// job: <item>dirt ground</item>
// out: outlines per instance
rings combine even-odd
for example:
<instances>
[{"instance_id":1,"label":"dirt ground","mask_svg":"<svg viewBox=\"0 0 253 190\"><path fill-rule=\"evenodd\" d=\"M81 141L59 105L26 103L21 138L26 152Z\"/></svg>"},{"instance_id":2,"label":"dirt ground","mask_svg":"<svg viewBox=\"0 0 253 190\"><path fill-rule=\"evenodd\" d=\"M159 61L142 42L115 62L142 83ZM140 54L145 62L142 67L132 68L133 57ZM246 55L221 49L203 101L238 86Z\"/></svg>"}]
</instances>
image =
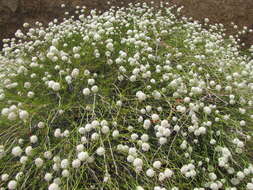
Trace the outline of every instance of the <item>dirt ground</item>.
<instances>
[{"instance_id":1,"label":"dirt ground","mask_svg":"<svg viewBox=\"0 0 253 190\"><path fill-rule=\"evenodd\" d=\"M22 29L22 24L25 22L32 24L38 21L46 24L55 18L63 18L65 11L73 12L73 11L77 5L81 6L85 6L89 9L97 9L103 11L110 7L105 0L0 0L0 39L13 37L14 34L17 29ZM185 15L201 21L205 18L209 18L211 23L223 23L227 29L227 33L230 34L235 32L229 23L233 22L241 27L246 26L253 29L253 0L169 0L164 0L165 2L169 1L171 5L184 6L183 13ZM137 2L137 0L111 0L111 5L120 6L125 6L131 2ZM253 33L242 36L242 41L248 46L253 44ZM60 8L61 3L67 4L64 9ZM157 4L161 0L152 0ZM150 0L141 0L143 1L150 2ZM2 42L0 42L0 49L2 45Z\"/></svg>"}]
</instances>

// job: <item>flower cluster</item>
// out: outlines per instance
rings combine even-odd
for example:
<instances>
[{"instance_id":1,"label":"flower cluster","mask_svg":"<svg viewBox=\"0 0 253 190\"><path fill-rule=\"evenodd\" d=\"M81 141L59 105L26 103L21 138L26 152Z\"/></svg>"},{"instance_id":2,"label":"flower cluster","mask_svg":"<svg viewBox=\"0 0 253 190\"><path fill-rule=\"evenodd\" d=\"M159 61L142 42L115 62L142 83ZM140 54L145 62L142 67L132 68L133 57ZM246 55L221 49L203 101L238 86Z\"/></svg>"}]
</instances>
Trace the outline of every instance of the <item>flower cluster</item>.
<instances>
[{"instance_id":1,"label":"flower cluster","mask_svg":"<svg viewBox=\"0 0 253 190\"><path fill-rule=\"evenodd\" d=\"M197 21L180 16L181 8L171 7L161 3L160 8L138 3L127 8L113 8L101 14L93 9L87 17L84 8L77 7L75 15L65 19L60 23L56 19L46 27L37 21L32 29L26 22L27 33L18 30L14 39L5 39L0 58L0 142L0 190L33 189L61 190L68 189L95 189L178 190L185 189L202 190L206 189L217 190L253 190L252 140L253 108L253 59L239 50L239 39L233 36L225 37L223 25L207 25L208 19L205 19L205 28ZM251 31L244 27L244 33Z\"/></svg>"}]
</instances>

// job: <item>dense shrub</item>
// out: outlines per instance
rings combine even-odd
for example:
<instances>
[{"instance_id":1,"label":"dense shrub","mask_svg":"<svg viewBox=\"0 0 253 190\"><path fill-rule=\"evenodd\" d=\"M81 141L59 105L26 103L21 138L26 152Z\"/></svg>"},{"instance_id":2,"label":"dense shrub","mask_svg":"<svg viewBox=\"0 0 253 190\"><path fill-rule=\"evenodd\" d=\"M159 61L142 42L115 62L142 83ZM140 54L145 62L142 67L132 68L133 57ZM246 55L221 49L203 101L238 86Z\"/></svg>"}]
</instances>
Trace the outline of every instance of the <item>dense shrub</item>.
<instances>
[{"instance_id":1,"label":"dense shrub","mask_svg":"<svg viewBox=\"0 0 253 190\"><path fill-rule=\"evenodd\" d=\"M253 167L251 163L253 103L252 93L253 87L253 61L241 52L234 37L225 38L222 25L202 25L189 19L178 16L179 9L165 7L153 8L143 4L135 4L128 8L112 9L100 15L93 9L88 16L84 16L84 9L78 9L79 19L69 18L60 23L55 20L45 28L38 22L36 28L32 28L25 34L20 31L15 32L17 39L10 40L6 39L1 58L0 93L0 107L1 111L0 128L0 161L1 189L47 189L52 190L67 189L76 190L87 189L188 190L218 189L233 190L253 190Z\"/></svg>"}]
</instances>

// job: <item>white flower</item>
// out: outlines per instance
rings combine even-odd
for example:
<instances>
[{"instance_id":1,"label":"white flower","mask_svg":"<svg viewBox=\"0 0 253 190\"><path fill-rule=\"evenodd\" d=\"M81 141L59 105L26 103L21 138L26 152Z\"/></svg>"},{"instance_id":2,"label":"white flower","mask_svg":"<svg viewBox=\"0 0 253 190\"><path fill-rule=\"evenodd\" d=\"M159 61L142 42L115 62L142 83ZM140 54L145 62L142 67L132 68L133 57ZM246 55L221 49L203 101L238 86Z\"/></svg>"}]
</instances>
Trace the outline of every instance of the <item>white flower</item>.
<instances>
[{"instance_id":1,"label":"white flower","mask_svg":"<svg viewBox=\"0 0 253 190\"><path fill-rule=\"evenodd\" d=\"M23 151L19 146L17 146L12 149L12 154L16 157L21 156L21 155Z\"/></svg>"},{"instance_id":2,"label":"white flower","mask_svg":"<svg viewBox=\"0 0 253 190\"><path fill-rule=\"evenodd\" d=\"M93 79L88 79L88 85L94 85L95 84L95 80Z\"/></svg>"},{"instance_id":3,"label":"white flower","mask_svg":"<svg viewBox=\"0 0 253 190\"><path fill-rule=\"evenodd\" d=\"M216 140L215 139L211 139L210 142L211 146L212 145L216 144Z\"/></svg>"},{"instance_id":4,"label":"white flower","mask_svg":"<svg viewBox=\"0 0 253 190\"><path fill-rule=\"evenodd\" d=\"M45 151L47 152L43 152L45 153L43 154L46 159L51 159L52 157L52 152L50 151Z\"/></svg>"},{"instance_id":5,"label":"white flower","mask_svg":"<svg viewBox=\"0 0 253 190\"><path fill-rule=\"evenodd\" d=\"M44 178L47 182L51 181L53 177L51 173L46 173L44 177Z\"/></svg>"},{"instance_id":6,"label":"white flower","mask_svg":"<svg viewBox=\"0 0 253 190\"><path fill-rule=\"evenodd\" d=\"M110 130L111 129L107 126L102 126L101 131L103 134L107 134Z\"/></svg>"},{"instance_id":7,"label":"white flower","mask_svg":"<svg viewBox=\"0 0 253 190\"><path fill-rule=\"evenodd\" d=\"M240 126L245 126L246 124L247 123L243 120L240 121Z\"/></svg>"},{"instance_id":8,"label":"white flower","mask_svg":"<svg viewBox=\"0 0 253 190\"><path fill-rule=\"evenodd\" d=\"M140 186L138 186L137 185L136 190L144 190L144 188Z\"/></svg>"},{"instance_id":9,"label":"white flower","mask_svg":"<svg viewBox=\"0 0 253 190\"><path fill-rule=\"evenodd\" d=\"M77 156L80 161L86 161L89 157L89 156L88 152L82 152L78 153L78 156Z\"/></svg>"},{"instance_id":10,"label":"white flower","mask_svg":"<svg viewBox=\"0 0 253 190\"><path fill-rule=\"evenodd\" d=\"M63 159L61 162L61 168L65 169L66 168L69 166L69 162L68 159Z\"/></svg>"},{"instance_id":11,"label":"white flower","mask_svg":"<svg viewBox=\"0 0 253 190\"><path fill-rule=\"evenodd\" d=\"M11 121L13 121L17 119L17 114L13 112L10 112L8 115L8 119Z\"/></svg>"},{"instance_id":12,"label":"white flower","mask_svg":"<svg viewBox=\"0 0 253 190\"><path fill-rule=\"evenodd\" d=\"M38 142L38 137L35 135L34 135L30 137L30 142L33 143L33 144Z\"/></svg>"},{"instance_id":13,"label":"white flower","mask_svg":"<svg viewBox=\"0 0 253 190\"><path fill-rule=\"evenodd\" d=\"M113 137L116 138L119 136L119 131L118 130L114 130L112 134Z\"/></svg>"},{"instance_id":14,"label":"white flower","mask_svg":"<svg viewBox=\"0 0 253 190\"><path fill-rule=\"evenodd\" d=\"M143 142L147 142L149 140L149 136L147 134L143 134L141 137L141 139Z\"/></svg>"},{"instance_id":15,"label":"white flower","mask_svg":"<svg viewBox=\"0 0 253 190\"><path fill-rule=\"evenodd\" d=\"M29 98L33 98L35 94L34 92L30 91L27 93L27 97Z\"/></svg>"},{"instance_id":16,"label":"white flower","mask_svg":"<svg viewBox=\"0 0 253 190\"><path fill-rule=\"evenodd\" d=\"M27 162L28 158L27 156L22 156L20 159L20 163L23 164L25 164Z\"/></svg>"},{"instance_id":17,"label":"white flower","mask_svg":"<svg viewBox=\"0 0 253 190\"><path fill-rule=\"evenodd\" d=\"M94 132L91 136L91 140L94 141L98 140L100 135L99 134L95 132L95 134Z\"/></svg>"},{"instance_id":18,"label":"white flower","mask_svg":"<svg viewBox=\"0 0 253 190\"><path fill-rule=\"evenodd\" d=\"M98 86L95 85L91 87L91 91L94 93L97 93L99 89Z\"/></svg>"},{"instance_id":19,"label":"white flower","mask_svg":"<svg viewBox=\"0 0 253 190\"><path fill-rule=\"evenodd\" d=\"M159 144L162 145L166 144L167 142L167 138L165 137L160 137L159 140Z\"/></svg>"},{"instance_id":20,"label":"white flower","mask_svg":"<svg viewBox=\"0 0 253 190\"><path fill-rule=\"evenodd\" d=\"M103 147L99 147L96 151L96 152L99 156L103 156L105 153L105 149Z\"/></svg>"},{"instance_id":21,"label":"white flower","mask_svg":"<svg viewBox=\"0 0 253 190\"><path fill-rule=\"evenodd\" d=\"M79 69L75 68L75 70L74 68L71 74L71 77L76 78L78 77L79 73Z\"/></svg>"},{"instance_id":22,"label":"white flower","mask_svg":"<svg viewBox=\"0 0 253 190\"><path fill-rule=\"evenodd\" d=\"M56 163L54 163L53 166L53 170L55 171L59 171L60 169L60 165Z\"/></svg>"},{"instance_id":23,"label":"white flower","mask_svg":"<svg viewBox=\"0 0 253 190\"><path fill-rule=\"evenodd\" d=\"M131 155L128 155L127 157L127 161L131 163L134 161L135 157Z\"/></svg>"},{"instance_id":24,"label":"white flower","mask_svg":"<svg viewBox=\"0 0 253 190\"><path fill-rule=\"evenodd\" d=\"M153 163L153 167L157 169L160 169L161 166L161 162L160 161L156 161Z\"/></svg>"},{"instance_id":25,"label":"white flower","mask_svg":"<svg viewBox=\"0 0 253 190\"><path fill-rule=\"evenodd\" d=\"M138 158L135 158L133 162L133 164L135 167L139 167L143 165L143 163L142 159Z\"/></svg>"},{"instance_id":26,"label":"white flower","mask_svg":"<svg viewBox=\"0 0 253 190\"><path fill-rule=\"evenodd\" d=\"M54 135L56 138L61 137L61 131L58 127L54 132Z\"/></svg>"},{"instance_id":27,"label":"white flower","mask_svg":"<svg viewBox=\"0 0 253 190\"><path fill-rule=\"evenodd\" d=\"M116 102L116 105L120 107L122 106L122 101L120 100Z\"/></svg>"},{"instance_id":28,"label":"white flower","mask_svg":"<svg viewBox=\"0 0 253 190\"><path fill-rule=\"evenodd\" d=\"M217 179L217 177L215 173L209 173L209 178L213 181Z\"/></svg>"},{"instance_id":29,"label":"white flower","mask_svg":"<svg viewBox=\"0 0 253 190\"><path fill-rule=\"evenodd\" d=\"M253 190L253 183L247 183L247 187L246 185L247 190Z\"/></svg>"},{"instance_id":30,"label":"white flower","mask_svg":"<svg viewBox=\"0 0 253 190\"><path fill-rule=\"evenodd\" d=\"M151 168L150 168L146 171L146 175L149 177L154 177L155 173L155 171Z\"/></svg>"},{"instance_id":31,"label":"white flower","mask_svg":"<svg viewBox=\"0 0 253 190\"><path fill-rule=\"evenodd\" d=\"M157 114L152 114L151 117L153 121L158 121L159 119L159 115Z\"/></svg>"},{"instance_id":32,"label":"white flower","mask_svg":"<svg viewBox=\"0 0 253 190\"><path fill-rule=\"evenodd\" d=\"M75 168L79 168L81 165L81 161L78 159L76 159L72 161L72 167Z\"/></svg>"},{"instance_id":33,"label":"white flower","mask_svg":"<svg viewBox=\"0 0 253 190\"><path fill-rule=\"evenodd\" d=\"M45 123L43 122L39 122L37 126L39 127L37 128L44 128L45 127Z\"/></svg>"},{"instance_id":34,"label":"white flower","mask_svg":"<svg viewBox=\"0 0 253 190\"><path fill-rule=\"evenodd\" d=\"M81 138L81 142L84 144L88 143L88 139L84 136L82 137Z\"/></svg>"},{"instance_id":35,"label":"white flower","mask_svg":"<svg viewBox=\"0 0 253 190\"><path fill-rule=\"evenodd\" d=\"M138 91L136 94L136 98L137 97L139 101L143 101L147 98L146 93L145 95L142 91Z\"/></svg>"},{"instance_id":36,"label":"white flower","mask_svg":"<svg viewBox=\"0 0 253 190\"><path fill-rule=\"evenodd\" d=\"M25 82L24 84L24 88L30 89L29 88L31 87L31 83L29 82Z\"/></svg>"},{"instance_id":37,"label":"white flower","mask_svg":"<svg viewBox=\"0 0 253 190\"><path fill-rule=\"evenodd\" d=\"M130 147L128 150L128 154L133 156L137 156L137 149L134 147Z\"/></svg>"},{"instance_id":38,"label":"white flower","mask_svg":"<svg viewBox=\"0 0 253 190\"><path fill-rule=\"evenodd\" d=\"M111 51L113 51L114 47L113 49L113 45L110 41L108 44L107 42L106 48L110 50Z\"/></svg>"},{"instance_id":39,"label":"white flower","mask_svg":"<svg viewBox=\"0 0 253 190\"><path fill-rule=\"evenodd\" d=\"M84 145L82 144L80 144L76 146L77 153L78 152L80 152L84 150Z\"/></svg>"},{"instance_id":40,"label":"white flower","mask_svg":"<svg viewBox=\"0 0 253 190\"><path fill-rule=\"evenodd\" d=\"M71 84L72 82L72 77L70 76L66 76L65 79L68 84Z\"/></svg>"},{"instance_id":41,"label":"white flower","mask_svg":"<svg viewBox=\"0 0 253 190\"><path fill-rule=\"evenodd\" d=\"M88 95L90 94L90 89L88 88L84 88L83 91L83 95L87 96Z\"/></svg>"},{"instance_id":42,"label":"white flower","mask_svg":"<svg viewBox=\"0 0 253 190\"><path fill-rule=\"evenodd\" d=\"M49 185L48 190L60 190L60 188L58 184L54 183L53 183Z\"/></svg>"},{"instance_id":43,"label":"white flower","mask_svg":"<svg viewBox=\"0 0 253 190\"><path fill-rule=\"evenodd\" d=\"M23 177L24 173L22 172L18 172L15 177L15 180L18 181Z\"/></svg>"},{"instance_id":44,"label":"white flower","mask_svg":"<svg viewBox=\"0 0 253 190\"><path fill-rule=\"evenodd\" d=\"M146 152L147 151L150 149L150 145L147 143L142 143L141 147L142 145L142 150Z\"/></svg>"},{"instance_id":45,"label":"white flower","mask_svg":"<svg viewBox=\"0 0 253 190\"><path fill-rule=\"evenodd\" d=\"M37 158L36 157L35 162L36 167L42 167L44 162L41 158Z\"/></svg>"},{"instance_id":46,"label":"white flower","mask_svg":"<svg viewBox=\"0 0 253 190\"><path fill-rule=\"evenodd\" d=\"M62 176L65 177L69 177L70 173L67 169L64 169L62 172Z\"/></svg>"},{"instance_id":47,"label":"white flower","mask_svg":"<svg viewBox=\"0 0 253 190\"><path fill-rule=\"evenodd\" d=\"M176 107L177 111L183 113L186 111L186 107L184 106L180 106L180 105Z\"/></svg>"},{"instance_id":48,"label":"white flower","mask_svg":"<svg viewBox=\"0 0 253 190\"><path fill-rule=\"evenodd\" d=\"M28 146L27 148L26 146L25 152L27 156L33 155L32 154L32 150L34 149L30 146Z\"/></svg>"},{"instance_id":49,"label":"white flower","mask_svg":"<svg viewBox=\"0 0 253 190\"><path fill-rule=\"evenodd\" d=\"M7 174L2 174L1 177L2 182L3 181L7 181L9 177L9 175Z\"/></svg>"},{"instance_id":50,"label":"white flower","mask_svg":"<svg viewBox=\"0 0 253 190\"><path fill-rule=\"evenodd\" d=\"M11 180L8 184L8 189L13 190L17 188L17 182L15 180Z\"/></svg>"},{"instance_id":51,"label":"white flower","mask_svg":"<svg viewBox=\"0 0 253 190\"><path fill-rule=\"evenodd\" d=\"M4 116L8 116L9 112L10 114L10 109L8 108L3 108L1 112L2 115Z\"/></svg>"},{"instance_id":52,"label":"white flower","mask_svg":"<svg viewBox=\"0 0 253 190\"><path fill-rule=\"evenodd\" d=\"M145 120L144 121L143 125L144 129L148 129L151 125L151 121L147 119Z\"/></svg>"},{"instance_id":53,"label":"white flower","mask_svg":"<svg viewBox=\"0 0 253 190\"><path fill-rule=\"evenodd\" d=\"M245 174L243 172L239 171L237 174L237 177L241 180L245 178Z\"/></svg>"},{"instance_id":54,"label":"white flower","mask_svg":"<svg viewBox=\"0 0 253 190\"><path fill-rule=\"evenodd\" d=\"M203 109L206 114L210 114L212 110L211 109L211 108L207 106L203 108Z\"/></svg>"},{"instance_id":55,"label":"white flower","mask_svg":"<svg viewBox=\"0 0 253 190\"><path fill-rule=\"evenodd\" d=\"M210 186L211 189L214 190L218 190L219 188L217 184L218 183L211 183Z\"/></svg>"},{"instance_id":56,"label":"white flower","mask_svg":"<svg viewBox=\"0 0 253 190\"><path fill-rule=\"evenodd\" d=\"M61 87L59 83L57 82L56 82L52 85L52 89L55 91L59 91Z\"/></svg>"},{"instance_id":57,"label":"white flower","mask_svg":"<svg viewBox=\"0 0 253 190\"><path fill-rule=\"evenodd\" d=\"M173 174L173 171L167 168L166 168L164 172L164 176L167 178L171 178Z\"/></svg>"}]
</instances>

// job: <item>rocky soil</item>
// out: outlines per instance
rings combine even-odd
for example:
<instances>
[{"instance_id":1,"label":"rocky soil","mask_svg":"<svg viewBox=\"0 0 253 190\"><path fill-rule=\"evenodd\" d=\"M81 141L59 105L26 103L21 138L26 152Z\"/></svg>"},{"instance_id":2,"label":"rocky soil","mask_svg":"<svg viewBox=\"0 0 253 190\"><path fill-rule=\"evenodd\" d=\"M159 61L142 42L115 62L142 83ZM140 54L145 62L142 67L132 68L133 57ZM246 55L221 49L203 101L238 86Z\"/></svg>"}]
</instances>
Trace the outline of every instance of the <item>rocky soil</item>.
<instances>
[{"instance_id":1,"label":"rocky soil","mask_svg":"<svg viewBox=\"0 0 253 190\"><path fill-rule=\"evenodd\" d=\"M46 24L55 18L63 18L65 11L73 12L76 5L85 6L89 9L97 8L99 10L103 11L111 7L103 0L0 0L0 39L12 37L17 29L22 28L22 23L27 22L31 24L39 21ZM246 26L253 29L253 0L180 0L172 0L170 4L175 4L179 6L184 6L183 14L189 17L193 17L195 19L202 20L207 17L210 19L211 23L222 23L226 26L228 34L234 33L234 30L229 23L233 22L241 27ZM111 0L111 4L117 6L124 6L131 2L137 2L137 0L124 0L120 1L116 0ZM243 43L244 41L247 46L253 44L253 34L247 34L241 37ZM59 6L64 2L67 6L63 9ZM156 4L160 0L154 0ZM141 0L143 1L150 2L150 0ZM3 45L0 41L0 47Z\"/></svg>"}]
</instances>

